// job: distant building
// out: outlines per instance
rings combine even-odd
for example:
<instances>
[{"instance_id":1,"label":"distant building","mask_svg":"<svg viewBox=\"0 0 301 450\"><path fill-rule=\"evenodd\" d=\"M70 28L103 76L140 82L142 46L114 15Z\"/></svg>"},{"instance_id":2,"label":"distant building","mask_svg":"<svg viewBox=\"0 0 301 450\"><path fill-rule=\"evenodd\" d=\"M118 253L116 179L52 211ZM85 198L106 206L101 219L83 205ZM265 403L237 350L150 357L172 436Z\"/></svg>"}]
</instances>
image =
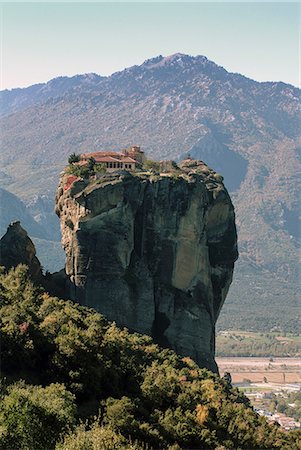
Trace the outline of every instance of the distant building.
<instances>
[{"instance_id":1,"label":"distant building","mask_svg":"<svg viewBox=\"0 0 301 450\"><path fill-rule=\"evenodd\" d=\"M93 152L80 155L80 162L75 164L84 165L88 164L89 159L92 158L95 160L96 164L103 164L106 168L107 172L111 172L122 169L131 171L142 166L145 159L145 155L139 146L134 146L129 149L124 150L120 152L106 151Z\"/></svg>"},{"instance_id":2,"label":"distant building","mask_svg":"<svg viewBox=\"0 0 301 450\"><path fill-rule=\"evenodd\" d=\"M266 411L262 409L256 409L255 407L255 411L260 415L264 416L271 422L276 422L283 428L288 431L289 430L296 429L300 428L300 422L291 417L289 417L284 414L276 412L277 413L272 413L268 411Z\"/></svg>"}]
</instances>

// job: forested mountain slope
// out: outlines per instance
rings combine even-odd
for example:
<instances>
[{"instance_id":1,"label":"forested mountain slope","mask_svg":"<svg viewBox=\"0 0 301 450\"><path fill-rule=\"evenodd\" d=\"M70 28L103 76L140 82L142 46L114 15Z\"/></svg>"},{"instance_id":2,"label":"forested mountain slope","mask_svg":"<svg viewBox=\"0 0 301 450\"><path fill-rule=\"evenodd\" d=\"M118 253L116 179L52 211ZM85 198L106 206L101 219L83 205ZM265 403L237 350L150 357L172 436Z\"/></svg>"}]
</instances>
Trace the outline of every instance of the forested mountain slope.
<instances>
[{"instance_id":1,"label":"forested mountain slope","mask_svg":"<svg viewBox=\"0 0 301 450\"><path fill-rule=\"evenodd\" d=\"M300 431L285 433L275 424L269 424L250 407L249 400L226 380L222 379L205 369L201 369L189 358L182 359L170 350L162 350L148 337L119 329L95 311L71 302L52 297L30 282L26 266L19 266L6 274L0 273L1 373L4 378L0 385L0 448L4 450L26 449L35 450L96 450L102 448L109 450L196 449L266 449L296 450L301 448Z\"/></svg>"}]
</instances>

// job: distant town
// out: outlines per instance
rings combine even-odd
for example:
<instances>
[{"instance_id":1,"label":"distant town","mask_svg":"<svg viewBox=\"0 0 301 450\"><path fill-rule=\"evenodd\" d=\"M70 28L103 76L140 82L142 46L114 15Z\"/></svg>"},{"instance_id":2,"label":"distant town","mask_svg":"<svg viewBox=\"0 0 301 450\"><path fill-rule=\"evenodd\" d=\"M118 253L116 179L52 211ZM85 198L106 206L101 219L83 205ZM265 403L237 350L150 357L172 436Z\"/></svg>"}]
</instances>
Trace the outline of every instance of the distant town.
<instances>
[{"instance_id":1,"label":"distant town","mask_svg":"<svg viewBox=\"0 0 301 450\"><path fill-rule=\"evenodd\" d=\"M301 392L301 379L300 368L301 362L300 358L291 358L243 357L218 357L217 360L221 375L224 373L230 373L233 385L243 392L250 400L252 405L257 413L266 417L269 422L277 422L283 429L288 430L296 429L300 428Z\"/></svg>"}]
</instances>

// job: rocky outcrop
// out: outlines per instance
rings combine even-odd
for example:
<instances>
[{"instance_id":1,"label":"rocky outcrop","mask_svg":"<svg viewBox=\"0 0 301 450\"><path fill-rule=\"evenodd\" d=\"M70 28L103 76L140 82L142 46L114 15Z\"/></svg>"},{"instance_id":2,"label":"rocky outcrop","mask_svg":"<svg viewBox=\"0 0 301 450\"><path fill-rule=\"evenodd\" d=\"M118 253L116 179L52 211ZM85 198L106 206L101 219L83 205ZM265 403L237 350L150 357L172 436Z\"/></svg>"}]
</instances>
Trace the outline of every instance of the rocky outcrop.
<instances>
[{"instance_id":1,"label":"rocky outcrop","mask_svg":"<svg viewBox=\"0 0 301 450\"><path fill-rule=\"evenodd\" d=\"M214 358L215 342L215 324L231 283L234 262L237 258L236 233L233 204L222 182L222 177L211 170L202 162L189 159L180 163L180 169L168 174L133 174L126 172L106 174L91 182L72 178L66 174L62 175L56 198L56 211L61 220L62 243L66 253L66 270L69 296L84 305L94 307L120 326L125 326L136 331L152 335L159 344L175 349L179 354L192 356L201 366L216 370Z\"/></svg>"},{"instance_id":2,"label":"rocky outcrop","mask_svg":"<svg viewBox=\"0 0 301 450\"><path fill-rule=\"evenodd\" d=\"M19 264L24 264L28 266L31 278L37 281L42 279L42 271L40 263L36 255L35 246L25 230L21 226L19 221L11 223L8 227L6 234L0 239L0 265L1 265L8 269L15 267Z\"/></svg>"}]
</instances>

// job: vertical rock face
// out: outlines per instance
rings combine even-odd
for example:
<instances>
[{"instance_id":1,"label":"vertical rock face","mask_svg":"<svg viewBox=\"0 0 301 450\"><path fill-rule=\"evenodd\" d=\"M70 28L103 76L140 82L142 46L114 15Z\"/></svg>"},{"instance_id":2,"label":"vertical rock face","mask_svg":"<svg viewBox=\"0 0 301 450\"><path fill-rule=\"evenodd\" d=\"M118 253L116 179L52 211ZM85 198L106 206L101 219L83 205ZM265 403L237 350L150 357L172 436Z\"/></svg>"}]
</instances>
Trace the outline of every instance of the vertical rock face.
<instances>
[{"instance_id":1,"label":"vertical rock face","mask_svg":"<svg viewBox=\"0 0 301 450\"><path fill-rule=\"evenodd\" d=\"M175 349L179 354L192 356L201 366L216 370L214 358L215 336L215 324L231 283L234 263L237 258L236 233L233 205L219 175L212 171L203 162L188 160L181 163L179 172L159 175L122 173L106 174L94 182L70 179L69 175L63 175L57 192L56 211L61 221L62 241L66 254L66 268L69 296L82 304L94 307L119 325L153 336L159 344Z\"/></svg>"},{"instance_id":2,"label":"vertical rock face","mask_svg":"<svg viewBox=\"0 0 301 450\"><path fill-rule=\"evenodd\" d=\"M21 226L19 220L10 224L5 235L0 239L0 265L4 266L7 270L20 264L26 264L29 268L29 273L34 280L40 280L42 276L42 272L40 263L36 255L35 247L25 230Z\"/></svg>"}]
</instances>

